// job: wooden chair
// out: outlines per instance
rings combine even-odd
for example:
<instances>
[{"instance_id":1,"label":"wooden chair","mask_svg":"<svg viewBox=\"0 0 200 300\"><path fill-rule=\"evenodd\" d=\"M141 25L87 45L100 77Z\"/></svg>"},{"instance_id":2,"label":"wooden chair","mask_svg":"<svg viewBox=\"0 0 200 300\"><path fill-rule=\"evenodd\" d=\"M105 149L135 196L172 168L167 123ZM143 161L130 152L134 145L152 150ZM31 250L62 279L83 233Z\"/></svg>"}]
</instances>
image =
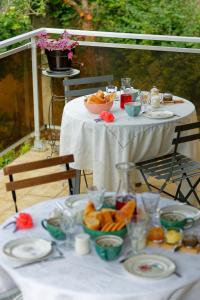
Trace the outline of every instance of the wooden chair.
<instances>
[{"instance_id":1,"label":"wooden chair","mask_svg":"<svg viewBox=\"0 0 200 300\"><path fill-rule=\"evenodd\" d=\"M77 174L76 170L69 168L69 163L74 162L74 158L72 154L68 155L57 157L36 161L16 165L8 166L4 167L3 172L4 170L4 175L9 175L10 182L6 183L6 190L11 191L15 207L16 212L18 212L16 190L29 187L58 181L63 180L68 180L70 194L76 194L76 182L75 178ZM64 165L66 166L66 170L59 172L49 174L25 179L19 180L14 181L13 174L20 173L50 167L58 165ZM74 180L71 179L74 178Z\"/></svg>"},{"instance_id":2,"label":"wooden chair","mask_svg":"<svg viewBox=\"0 0 200 300\"><path fill-rule=\"evenodd\" d=\"M65 97L66 101L68 101L72 99L72 97L77 97L86 95L94 93L99 90L105 90L105 86L108 85L108 82L112 82L113 80L113 75L106 75L104 76L88 77L73 79L66 79L63 81L65 93ZM70 88L73 86L86 85L91 85L91 84L96 86L92 87L88 87L81 89L74 89L70 90ZM105 83L104 84L104 85L101 84Z\"/></svg>"},{"instance_id":3,"label":"wooden chair","mask_svg":"<svg viewBox=\"0 0 200 300\"><path fill-rule=\"evenodd\" d=\"M200 126L200 122L196 122L188 124L177 126L175 128L176 137L172 141L172 145L174 145L174 151L170 154L154 158L144 161L140 162L136 164L137 169L139 169L149 190L151 191L151 187L157 188L159 191L164 193L172 197L177 200L191 204L188 199L192 193L197 201L198 205L200 205L200 200L195 190L200 181L200 163L194 161L188 157L178 152L178 146L183 143L192 141L200 139L200 131L198 133L186 135L182 136L182 133L189 130L196 129L200 130ZM179 182L175 195L173 195L165 191L164 190L168 182ZM164 178L164 182L160 188L157 187L149 183L147 177L152 176L159 180ZM187 182L190 188L189 192L184 196L181 190L185 180ZM196 177L195 182L191 182L190 178Z\"/></svg>"}]
</instances>

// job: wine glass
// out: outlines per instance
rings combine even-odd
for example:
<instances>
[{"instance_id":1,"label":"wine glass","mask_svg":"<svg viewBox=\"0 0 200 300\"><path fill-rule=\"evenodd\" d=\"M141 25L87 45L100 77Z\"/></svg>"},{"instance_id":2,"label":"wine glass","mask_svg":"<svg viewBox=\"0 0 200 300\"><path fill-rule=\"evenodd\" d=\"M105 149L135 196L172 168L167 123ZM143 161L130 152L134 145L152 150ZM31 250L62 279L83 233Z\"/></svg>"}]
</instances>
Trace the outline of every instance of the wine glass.
<instances>
[{"instance_id":1,"label":"wine glass","mask_svg":"<svg viewBox=\"0 0 200 300\"><path fill-rule=\"evenodd\" d=\"M94 203L95 207L97 210L101 208L103 204L104 199L105 189L103 188L98 189L96 186L91 186L87 188L88 195L91 201Z\"/></svg>"}]
</instances>

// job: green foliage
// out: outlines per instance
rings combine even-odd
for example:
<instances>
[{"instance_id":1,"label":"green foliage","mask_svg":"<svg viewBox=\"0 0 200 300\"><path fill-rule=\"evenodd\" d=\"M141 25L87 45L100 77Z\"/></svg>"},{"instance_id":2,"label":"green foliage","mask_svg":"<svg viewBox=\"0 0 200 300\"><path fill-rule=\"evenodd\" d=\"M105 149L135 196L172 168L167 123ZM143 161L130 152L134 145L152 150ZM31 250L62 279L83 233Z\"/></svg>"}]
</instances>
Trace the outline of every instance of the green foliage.
<instances>
[{"instance_id":1,"label":"green foliage","mask_svg":"<svg viewBox=\"0 0 200 300\"><path fill-rule=\"evenodd\" d=\"M0 40L4 40L9 38L20 34L32 29L31 22L31 16L34 15L44 15L45 13L46 4L47 0L11 0L9 1L3 0L0 6Z\"/></svg>"},{"instance_id":2,"label":"green foliage","mask_svg":"<svg viewBox=\"0 0 200 300\"><path fill-rule=\"evenodd\" d=\"M24 154L30 150L31 146L32 145L28 142L25 143L20 147L18 151L15 149L16 150L11 150L9 151L4 155L0 157L0 169L7 165L17 158L18 157Z\"/></svg>"},{"instance_id":3,"label":"green foliage","mask_svg":"<svg viewBox=\"0 0 200 300\"><path fill-rule=\"evenodd\" d=\"M4 155L1 157L0 158L0 168L2 168L13 161L16 157L16 154L14 150L11 150L9 151Z\"/></svg>"}]
</instances>

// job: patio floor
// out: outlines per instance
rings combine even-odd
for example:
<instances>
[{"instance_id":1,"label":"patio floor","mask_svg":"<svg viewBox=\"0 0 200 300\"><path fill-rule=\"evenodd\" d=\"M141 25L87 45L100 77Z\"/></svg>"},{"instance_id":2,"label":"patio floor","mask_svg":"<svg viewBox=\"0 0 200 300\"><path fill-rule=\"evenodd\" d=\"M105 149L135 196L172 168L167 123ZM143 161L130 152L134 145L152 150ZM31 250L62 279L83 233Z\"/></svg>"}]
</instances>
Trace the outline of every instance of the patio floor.
<instances>
[{"instance_id":1,"label":"patio floor","mask_svg":"<svg viewBox=\"0 0 200 300\"><path fill-rule=\"evenodd\" d=\"M62 181L57 182L19 190L17 192L17 201L20 212L25 208L31 206L36 203L50 199L64 196L68 195L68 188L66 182ZM4 221L10 216L15 213L12 197L10 192L6 192L5 188L5 184L8 180L8 177L3 175L3 170L0 170L0 224ZM50 149L40 152L32 149L28 152L22 156L16 159L12 164L16 164L21 163L28 162L36 160L44 159L50 156ZM34 176L46 174L52 170L56 172L60 170L60 166L55 166L57 167L48 168L45 170L40 170L34 171ZM81 179L81 193L86 192L86 187L85 183L83 179ZM137 187L137 192L147 191L146 185L142 185L139 187ZM88 173L87 178L88 184L92 184L92 177L91 173L86 171ZM174 185L172 184L167 187L170 191L174 190ZM21 175L15 176L16 179L20 178L21 179L25 177ZM200 193L200 187L199 189L199 195ZM151 180L154 181L154 179Z\"/></svg>"}]
</instances>

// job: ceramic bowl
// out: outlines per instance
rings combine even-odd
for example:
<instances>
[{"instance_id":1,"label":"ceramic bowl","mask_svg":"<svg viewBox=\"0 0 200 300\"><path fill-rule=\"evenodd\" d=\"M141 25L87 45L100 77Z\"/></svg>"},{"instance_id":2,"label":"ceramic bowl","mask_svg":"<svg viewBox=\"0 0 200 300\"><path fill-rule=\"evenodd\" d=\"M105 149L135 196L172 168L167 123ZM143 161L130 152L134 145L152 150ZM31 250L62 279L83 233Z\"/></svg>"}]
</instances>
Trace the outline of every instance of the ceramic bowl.
<instances>
[{"instance_id":1,"label":"ceramic bowl","mask_svg":"<svg viewBox=\"0 0 200 300\"><path fill-rule=\"evenodd\" d=\"M118 236L123 238L126 235L127 231L126 227L125 227L120 230L107 232L98 230L94 230L90 229L85 226L83 226L84 231L89 234L92 239L94 239L101 236L111 235L111 234L115 236Z\"/></svg>"},{"instance_id":2,"label":"ceramic bowl","mask_svg":"<svg viewBox=\"0 0 200 300\"><path fill-rule=\"evenodd\" d=\"M112 102L108 102L104 104L99 104L87 103L86 99L84 102L84 104L87 110L91 113L95 114L99 114L103 111L110 111L113 105L113 100Z\"/></svg>"},{"instance_id":3,"label":"ceramic bowl","mask_svg":"<svg viewBox=\"0 0 200 300\"><path fill-rule=\"evenodd\" d=\"M58 218L52 218L48 219L45 219L41 221L41 223L44 229L48 231L51 236L55 239L60 240L65 240L66 238L66 234L61 230L59 226L59 222Z\"/></svg>"},{"instance_id":4,"label":"ceramic bowl","mask_svg":"<svg viewBox=\"0 0 200 300\"><path fill-rule=\"evenodd\" d=\"M194 219L192 218L186 218L183 214L179 213L165 212L167 213L164 213L160 214L160 222L163 227L167 229L173 228L180 229L184 229L192 227L194 223Z\"/></svg>"},{"instance_id":5,"label":"ceramic bowl","mask_svg":"<svg viewBox=\"0 0 200 300\"><path fill-rule=\"evenodd\" d=\"M133 117L138 116L141 110L141 103L139 102L128 102L130 103L126 103L124 106L126 112L129 116Z\"/></svg>"},{"instance_id":6,"label":"ceramic bowl","mask_svg":"<svg viewBox=\"0 0 200 300\"><path fill-rule=\"evenodd\" d=\"M104 260L109 261L114 260L119 256L122 249L123 244L123 240L121 237L113 235L104 235L95 239L95 248L98 255Z\"/></svg>"}]
</instances>

